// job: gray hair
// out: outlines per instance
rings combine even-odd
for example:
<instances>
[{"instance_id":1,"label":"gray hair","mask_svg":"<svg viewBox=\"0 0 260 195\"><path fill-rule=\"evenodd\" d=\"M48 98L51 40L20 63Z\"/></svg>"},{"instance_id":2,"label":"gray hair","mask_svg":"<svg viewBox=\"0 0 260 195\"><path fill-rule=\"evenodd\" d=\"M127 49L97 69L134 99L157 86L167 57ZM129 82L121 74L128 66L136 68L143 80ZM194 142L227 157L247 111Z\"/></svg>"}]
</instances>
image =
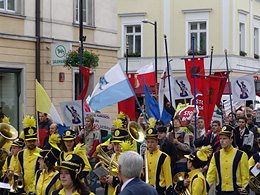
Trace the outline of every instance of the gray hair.
<instances>
[{"instance_id":1,"label":"gray hair","mask_svg":"<svg viewBox=\"0 0 260 195\"><path fill-rule=\"evenodd\" d=\"M143 158L136 152L132 151L129 151L122 153L119 158L118 163L119 161L120 170L121 174L126 177L128 178L132 178L139 177L141 173L143 166Z\"/></svg>"}]
</instances>

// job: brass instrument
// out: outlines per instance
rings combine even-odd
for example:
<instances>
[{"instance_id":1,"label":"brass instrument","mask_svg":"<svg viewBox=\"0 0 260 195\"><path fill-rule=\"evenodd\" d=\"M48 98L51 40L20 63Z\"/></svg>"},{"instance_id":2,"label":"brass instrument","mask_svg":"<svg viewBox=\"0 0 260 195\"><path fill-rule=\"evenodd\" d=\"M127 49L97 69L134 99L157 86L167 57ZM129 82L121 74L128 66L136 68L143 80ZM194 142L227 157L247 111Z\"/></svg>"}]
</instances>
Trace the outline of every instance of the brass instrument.
<instances>
[{"instance_id":1,"label":"brass instrument","mask_svg":"<svg viewBox=\"0 0 260 195\"><path fill-rule=\"evenodd\" d=\"M6 142L6 141L10 140L11 141L17 138L18 136L18 131L12 126L8 124L4 123L0 123L0 147L2 147Z\"/></svg>"},{"instance_id":2,"label":"brass instrument","mask_svg":"<svg viewBox=\"0 0 260 195\"><path fill-rule=\"evenodd\" d=\"M104 151L101 146L99 154L97 154L97 158L98 157L100 161L95 165L94 169L98 168L97 167L101 166L108 172L113 176L117 175L119 167L118 163L116 162L105 152Z\"/></svg>"},{"instance_id":3,"label":"brass instrument","mask_svg":"<svg viewBox=\"0 0 260 195\"><path fill-rule=\"evenodd\" d=\"M260 193L260 174L259 174L256 176L250 175L249 185L251 190L258 194Z\"/></svg>"},{"instance_id":4,"label":"brass instrument","mask_svg":"<svg viewBox=\"0 0 260 195\"><path fill-rule=\"evenodd\" d=\"M13 193L17 193L23 189L24 187L24 180L22 174L21 176L15 175L14 176L14 182L12 186L11 187L10 192Z\"/></svg>"},{"instance_id":5,"label":"brass instrument","mask_svg":"<svg viewBox=\"0 0 260 195\"><path fill-rule=\"evenodd\" d=\"M182 182L186 179L188 178L188 174L185 172L180 172L176 174L175 174L173 178L173 184L176 186L178 183L178 182ZM190 195L190 194L189 190L185 187L184 186L180 188L176 188L175 186L175 190L179 195Z\"/></svg>"},{"instance_id":6,"label":"brass instrument","mask_svg":"<svg viewBox=\"0 0 260 195\"><path fill-rule=\"evenodd\" d=\"M140 154L144 159L144 168L145 182L148 183L149 183L148 167L147 152L147 145L146 143L142 143L140 147Z\"/></svg>"},{"instance_id":7,"label":"brass instrument","mask_svg":"<svg viewBox=\"0 0 260 195\"><path fill-rule=\"evenodd\" d=\"M131 138L137 142L143 142L145 139L145 133L143 129L138 123L134 121L130 121L128 124L128 125L127 129L129 134Z\"/></svg>"}]
</instances>

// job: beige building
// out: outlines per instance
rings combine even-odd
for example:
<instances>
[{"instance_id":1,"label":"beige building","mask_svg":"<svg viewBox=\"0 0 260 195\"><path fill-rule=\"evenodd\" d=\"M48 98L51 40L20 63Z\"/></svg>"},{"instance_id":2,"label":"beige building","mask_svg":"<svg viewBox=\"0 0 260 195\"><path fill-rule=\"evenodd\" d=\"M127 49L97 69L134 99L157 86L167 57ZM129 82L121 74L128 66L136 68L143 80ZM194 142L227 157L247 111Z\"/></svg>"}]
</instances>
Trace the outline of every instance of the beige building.
<instances>
[{"instance_id":1,"label":"beige building","mask_svg":"<svg viewBox=\"0 0 260 195\"><path fill-rule=\"evenodd\" d=\"M260 63L259 58L260 52L259 48L260 44L260 0L219 0L221 1L210 0L206 1L202 0L164 0L160 1L156 0L120 0L118 3L118 27L119 31L118 36L121 47L118 53L120 63L125 67L125 60L124 56L126 49L127 40L129 44L129 71L134 72L141 67L154 61L154 54L155 20L157 23L158 60L158 77L166 65L165 52L164 35L167 35L169 59L172 59L171 65L175 76L185 74L184 62L181 58L188 56L188 52L191 48L191 37L195 35L195 48L198 53L204 55L210 55L212 45L214 48L213 71L226 69L224 50L227 49L229 66L232 72L230 76L241 74L253 74L260 70ZM205 70L209 71L210 58L205 58ZM142 23L146 18L150 23Z\"/></svg>"},{"instance_id":2,"label":"beige building","mask_svg":"<svg viewBox=\"0 0 260 195\"><path fill-rule=\"evenodd\" d=\"M79 46L79 0L17 0L1 0L0 3L0 100L0 112L3 112L11 118L11 124L21 129L21 120L24 114L35 114L35 78L39 79L58 111L61 103L59 102L75 100L79 93L78 68L74 68L70 71L62 65L54 65L52 57L54 51L52 49L55 44L65 45L67 50L77 50ZM117 12L116 2L107 0L83 0L84 4L83 8L84 34L86 38L84 45L85 50L90 50L99 55L99 65L97 69L92 71L93 73L90 80L90 84L88 94L92 90L96 81L99 76L104 74L107 70L117 62L117 52L118 48L117 39ZM116 113L118 111L108 107L104 112Z\"/></svg>"}]
</instances>

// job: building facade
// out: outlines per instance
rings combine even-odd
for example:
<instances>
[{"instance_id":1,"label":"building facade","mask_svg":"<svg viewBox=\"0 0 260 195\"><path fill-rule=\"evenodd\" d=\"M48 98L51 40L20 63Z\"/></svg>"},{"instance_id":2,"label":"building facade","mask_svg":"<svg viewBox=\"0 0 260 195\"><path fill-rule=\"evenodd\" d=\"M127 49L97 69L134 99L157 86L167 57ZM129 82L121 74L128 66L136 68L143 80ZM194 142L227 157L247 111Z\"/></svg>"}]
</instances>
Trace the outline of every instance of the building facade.
<instances>
[{"instance_id":1,"label":"building facade","mask_svg":"<svg viewBox=\"0 0 260 195\"><path fill-rule=\"evenodd\" d=\"M0 111L5 113L11 119L11 124L20 129L23 115L36 113L35 108L35 79L38 79L47 92L59 112L60 102L75 100L79 92L79 83L78 68L69 69L61 65L53 65L52 60L52 48L54 44L68 44L72 50L77 50L79 46L79 0L65 0L61 1L57 0L1 0L0 3L0 100ZM116 3L108 0L83 0L83 15L84 29L83 34L86 38L83 49L91 51L99 56L99 65L96 69L92 71L88 95L92 90L97 79L102 75L117 62L117 52L118 48L117 39L117 10ZM116 113L118 112L112 108L106 108L103 112Z\"/></svg>"},{"instance_id":2,"label":"building facade","mask_svg":"<svg viewBox=\"0 0 260 195\"><path fill-rule=\"evenodd\" d=\"M126 41L129 45L129 72L134 72L141 67L154 61L155 49L155 26L157 26L158 79L166 65L165 52L165 45L164 34L167 38L169 59L172 59L171 63L173 74L178 76L185 74L185 67L183 58L188 56L190 52L192 36L196 37L194 46L196 54L210 56L212 45L214 48L214 54L212 66L213 71L220 70L226 70L226 64L224 50L227 49L229 68L232 76L244 74L256 74L260 70L259 51L260 42L259 38L260 34L260 0L219 0L221 1L210 0L206 1L202 0L164 0L160 1L154 0L134 0L130 1L124 0L118 1L118 18L119 40L121 47L118 53L120 63L125 67L125 61ZM210 58L205 58L205 69L209 73L210 63ZM141 22L146 19L146 22Z\"/></svg>"}]
</instances>

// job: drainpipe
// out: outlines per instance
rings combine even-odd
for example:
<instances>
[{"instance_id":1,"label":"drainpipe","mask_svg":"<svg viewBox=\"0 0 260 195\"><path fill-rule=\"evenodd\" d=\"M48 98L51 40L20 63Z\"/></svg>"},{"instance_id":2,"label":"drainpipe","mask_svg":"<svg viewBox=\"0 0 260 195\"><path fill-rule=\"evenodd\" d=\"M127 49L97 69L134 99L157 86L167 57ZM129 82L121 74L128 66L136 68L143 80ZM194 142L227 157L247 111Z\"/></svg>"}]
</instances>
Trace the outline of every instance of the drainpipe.
<instances>
[{"instance_id":1,"label":"drainpipe","mask_svg":"<svg viewBox=\"0 0 260 195\"><path fill-rule=\"evenodd\" d=\"M41 44L40 27L40 8L41 0L35 0L35 34L36 38L35 51L35 68L36 72L35 73L36 78L40 83L40 48Z\"/></svg>"}]
</instances>

